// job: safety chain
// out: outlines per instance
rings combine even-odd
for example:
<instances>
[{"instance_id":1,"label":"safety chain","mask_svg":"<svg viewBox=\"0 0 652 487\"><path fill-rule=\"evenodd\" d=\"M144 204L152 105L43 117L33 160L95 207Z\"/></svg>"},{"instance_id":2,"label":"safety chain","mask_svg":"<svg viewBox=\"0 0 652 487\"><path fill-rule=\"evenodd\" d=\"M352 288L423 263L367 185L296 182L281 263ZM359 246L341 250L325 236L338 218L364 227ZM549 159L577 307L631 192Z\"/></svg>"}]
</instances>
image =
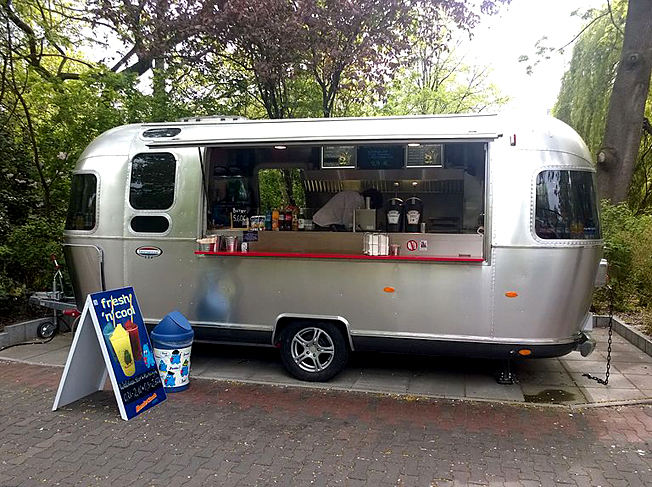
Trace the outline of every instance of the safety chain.
<instances>
[{"instance_id":1,"label":"safety chain","mask_svg":"<svg viewBox=\"0 0 652 487\"><path fill-rule=\"evenodd\" d=\"M607 285L607 287L609 294L609 313L608 338L607 359L605 379L598 378L587 373L584 373L583 376L588 378L594 380L600 384L607 386L608 384L610 372L612 347L613 323L613 315L614 295L613 290L611 286Z\"/></svg>"}]
</instances>

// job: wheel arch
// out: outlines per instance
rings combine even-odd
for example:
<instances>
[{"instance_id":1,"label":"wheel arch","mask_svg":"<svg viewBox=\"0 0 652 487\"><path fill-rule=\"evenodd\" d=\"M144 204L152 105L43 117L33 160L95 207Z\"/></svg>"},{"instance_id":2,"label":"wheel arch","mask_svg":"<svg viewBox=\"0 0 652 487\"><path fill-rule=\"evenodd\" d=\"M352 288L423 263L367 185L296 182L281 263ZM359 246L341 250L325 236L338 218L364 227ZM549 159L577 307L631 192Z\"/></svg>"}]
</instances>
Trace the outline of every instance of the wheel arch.
<instances>
[{"instance_id":1,"label":"wheel arch","mask_svg":"<svg viewBox=\"0 0 652 487\"><path fill-rule=\"evenodd\" d=\"M292 323L298 321L307 322L311 321L318 322L329 322L336 326L341 332L349 346L350 351L354 351L353 343L350 331L350 326L348 320L341 316L321 315L293 314L291 313L283 313L276 318L272 335L272 345L277 345L280 339L281 334L284 329Z\"/></svg>"}]
</instances>

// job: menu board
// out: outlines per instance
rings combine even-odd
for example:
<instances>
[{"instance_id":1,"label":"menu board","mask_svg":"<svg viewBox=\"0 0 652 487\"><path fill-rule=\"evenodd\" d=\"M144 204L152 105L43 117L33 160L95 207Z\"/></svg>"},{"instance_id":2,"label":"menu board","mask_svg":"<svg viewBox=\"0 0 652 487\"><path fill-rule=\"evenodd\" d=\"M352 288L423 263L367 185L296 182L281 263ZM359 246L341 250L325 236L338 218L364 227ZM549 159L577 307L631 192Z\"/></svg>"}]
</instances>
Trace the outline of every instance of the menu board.
<instances>
[{"instance_id":1,"label":"menu board","mask_svg":"<svg viewBox=\"0 0 652 487\"><path fill-rule=\"evenodd\" d=\"M404 167L405 155L405 145L371 145L367 146L358 146L358 169L378 169L382 170L391 169L401 169Z\"/></svg>"},{"instance_id":2,"label":"menu board","mask_svg":"<svg viewBox=\"0 0 652 487\"><path fill-rule=\"evenodd\" d=\"M356 164L356 147L352 145L345 146L326 146L322 147L322 168L355 168Z\"/></svg>"},{"instance_id":3,"label":"menu board","mask_svg":"<svg viewBox=\"0 0 652 487\"><path fill-rule=\"evenodd\" d=\"M408 146L407 157L407 167L443 167L443 144L423 144L416 146Z\"/></svg>"}]
</instances>

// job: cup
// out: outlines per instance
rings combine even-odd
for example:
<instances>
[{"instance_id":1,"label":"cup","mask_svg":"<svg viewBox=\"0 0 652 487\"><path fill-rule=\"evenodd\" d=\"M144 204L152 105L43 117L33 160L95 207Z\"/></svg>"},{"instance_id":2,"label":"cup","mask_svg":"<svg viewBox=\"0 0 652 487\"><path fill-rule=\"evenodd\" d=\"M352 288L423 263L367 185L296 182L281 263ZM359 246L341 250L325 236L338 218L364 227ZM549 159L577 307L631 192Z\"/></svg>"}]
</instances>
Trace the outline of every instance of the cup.
<instances>
[{"instance_id":1,"label":"cup","mask_svg":"<svg viewBox=\"0 0 652 487\"><path fill-rule=\"evenodd\" d=\"M103 331L103 335L108 349L110 354L117 363L117 358L114 351L110 340L115 328L112 323L109 323L104 326Z\"/></svg>"},{"instance_id":2,"label":"cup","mask_svg":"<svg viewBox=\"0 0 652 487\"><path fill-rule=\"evenodd\" d=\"M400 245L398 244L391 244L390 247L390 255L394 256L398 256L400 252Z\"/></svg>"},{"instance_id":3,"label":"cup","mask_svg":"<svg viewBox=\"0 0 652 487\"><path fill-rule=\"evenodd\" d=\"M226 251L229 252L236 252L238 249L238 237L236 236L227 236L225 237L226 247Z\"/></svg>"},{"instance_id":4,"label":"cup","mask_svg":"<svg viewBox=\"0 0 652 487\"><path fill-rule=\"evenodd\" d=\"M124 329L128 332L134 358L134 360L138 360L142 361L143 358L141 345L139 337L139 332L138 325L130 320L124 325Z\"/></svg>"},{"instance_id":5,"label":"cup","mask_svg":"<svg viewBox=\"0 0 652 487\"><path fill-rule=\"evenodd\" d=\"M110 342L116 357L126 377L131 377L135 372L135 365L129 334L119 323L115 328L110 338Z\"/></svg>"}]
</instances>

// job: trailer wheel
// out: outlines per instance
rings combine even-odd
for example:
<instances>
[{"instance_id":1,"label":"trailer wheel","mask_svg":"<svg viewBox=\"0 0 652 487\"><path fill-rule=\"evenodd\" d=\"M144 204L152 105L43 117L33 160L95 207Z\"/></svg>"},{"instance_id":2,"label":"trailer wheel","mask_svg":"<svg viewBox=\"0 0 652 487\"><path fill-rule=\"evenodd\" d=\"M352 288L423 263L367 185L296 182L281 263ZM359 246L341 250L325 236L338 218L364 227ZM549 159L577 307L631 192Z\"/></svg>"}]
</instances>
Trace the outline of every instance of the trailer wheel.
<instances>
[{"instance_id":1,"label":"trailer wheel","mask_svg":"<svg viewBox=\"0 0 652 487\"><path fill-rule=\"evenodd\" d=\"M343 369L348 359L349 350L343 335L336 326L328 322L293 322L281 334L280 346L282 360L289 373L300 380L315 382L324 382L329 380Z\"/></svg>"},{"instance_id":2,"label":"trailer wheel","mask_svg":"<svg viewBox=\"0 0 652 487\"><path fill-rule=\"evenodd\" d=\"M56 327L52 322L44 322L39 324L36 331L39 338L44 339L49 339L54 335Z\"/></svg>"}]
</instances>

